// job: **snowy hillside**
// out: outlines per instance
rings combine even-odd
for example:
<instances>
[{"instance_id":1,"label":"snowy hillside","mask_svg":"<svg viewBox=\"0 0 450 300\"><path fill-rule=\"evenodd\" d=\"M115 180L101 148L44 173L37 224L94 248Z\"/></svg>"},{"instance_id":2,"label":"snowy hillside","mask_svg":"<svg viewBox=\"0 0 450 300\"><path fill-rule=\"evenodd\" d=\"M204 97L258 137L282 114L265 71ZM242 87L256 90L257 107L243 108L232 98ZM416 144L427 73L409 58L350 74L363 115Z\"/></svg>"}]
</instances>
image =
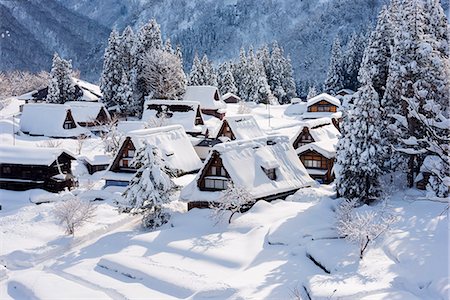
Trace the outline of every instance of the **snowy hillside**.
<instances>
[{"instance_id":1,"label":"snowy hillside","mask_svg":"<svg viewBox=\"0 0 450 300\"><path fill-rule=\"evenodd\" d=\"M33 1L17 1L1 0L0 5L1 17L11 20L10 24L1 25L3 30L10 30L14 37L8 39L0 39L6 59L1 61L0 70L16 68L48 70L52 53L56 50L66 58L73 59L74 67L82 70L82 77L94 81L98 80L103 52L110 28L116 27L121 30L128 24L137 29L151 18L156 18L166 37L171 37L173 45L181 43L186 66L190 66L195 50L201 53L206 53L217 62L238 56L240 46L258 45L277 40L291 56L297 81L306 80L322 82L326 72L331 45L334 38L338 33L344 40L354 31L359 32L373 23L383 0L365 1L350 0L340 1L293 0L281 1L234 0L230 1L181 1L175 0L153 1L71 0ZM35 66L26 65L25 61L31 49L37 49L32 55L36 58Z\"/></svg>"}]
</instances>

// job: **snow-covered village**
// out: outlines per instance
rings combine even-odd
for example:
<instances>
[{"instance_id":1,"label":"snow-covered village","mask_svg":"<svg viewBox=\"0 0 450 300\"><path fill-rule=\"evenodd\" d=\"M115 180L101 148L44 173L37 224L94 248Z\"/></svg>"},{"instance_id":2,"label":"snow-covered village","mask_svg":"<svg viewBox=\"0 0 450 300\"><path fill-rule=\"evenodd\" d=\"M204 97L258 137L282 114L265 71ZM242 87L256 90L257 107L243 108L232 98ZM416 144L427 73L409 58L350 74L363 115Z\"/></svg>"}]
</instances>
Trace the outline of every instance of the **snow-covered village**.
<instances>
[{"instance_id":1,"label":"snow-covered village","mask_svg":"<svg viewBox=\"0 0 450 300\"><path fill-rule=\"evenodd\" d=\"M450 71L448 0L279 0L160 1L140 0L0 0L0 299L407 299L450 299L449 229L450 151Z\"/></svg>"}]
</instances>

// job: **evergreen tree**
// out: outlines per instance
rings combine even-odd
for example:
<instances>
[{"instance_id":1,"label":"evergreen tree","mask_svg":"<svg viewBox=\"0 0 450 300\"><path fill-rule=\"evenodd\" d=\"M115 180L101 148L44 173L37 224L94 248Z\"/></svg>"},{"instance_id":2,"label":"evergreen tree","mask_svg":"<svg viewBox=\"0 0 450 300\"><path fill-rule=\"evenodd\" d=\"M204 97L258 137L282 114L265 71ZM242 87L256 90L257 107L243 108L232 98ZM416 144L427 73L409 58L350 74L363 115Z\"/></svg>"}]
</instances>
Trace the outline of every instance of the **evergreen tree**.
<instances>
[{"instance_id":1,"label":"evergreen tree","mask_svg":"<svg viewBox=\"0 0 450 300\"><path fill-rule=\"evenodd\" d=\"M135 66L135 38L134 32L130 26L127 26L124 30L120 38L119 49L119 54L121 59L123 71L129 73Z\"/></svg>"},{"instance_id":2,"label":"evergreen tree","mask_svg":"<svg viewBox=\"0 0 450 300\"><path fill-rule=\"evenodd\" d=\"M362 35L360 35L353 33L350 38L348 42L343 64L344 66L344 82L343 86L356 91L359 85L358 78L358 72L360 68L361 63L364 51L365 40Z\"/></svg>"},{"instance_id":3,"label":"evergreen tree","mask_svg":"<svg viewBox=\"0 0 450 300\"><path fill-rule=\"evenodd\" d=\"M381 136L382 124L378 122L381 114L380 106L377 93L371 85L365 85L358 92L354 99L354 104L353 109L345 113L342 131L342 135L339 140L337 148L337 160L338 170L336 187L339 195L347 199L358 199L360 202L369 203L375 199L380 195L380 177L382 174L381 166L383 163L385 147Z\"/></svg>"},{"instance_id":4,"label":"evergreen tree","mask_svg":"<svg viewBox=\"0 0 450 300\"><path fill-rule=\"evenodd\" d=\"M283 85L284 67L284 62L283 51L275 41L272 46L272 50L268 66L268 72L269 76L267 80L270 86L271 91L272 91L274 96L281 102L286 95L286 90L285 92Z\"/></svg>"},{"instance_id":5,"label":"evergreen tree","mask_svg":"<svg viewBox=\"0 0 450 300\"><path fill-rule=\"evenodd\" d=\"M137 171L131 180L123 195L126 204L121 208L124 211L143 214L143 225L147 228L155 228L160 226L168 221L169 215L163 211L163 206L171 201L173 195L177 188L169 175L170 171L165 165L157 148L150 145L144 141L142 146L137 151L131 165L137 169Z\"/></svg>"},{"instance_id":6,"label":"evergreen tree","mask_svg":"<svg viewBox=\"0 0 450 300\"><path fill-rule=\"evenodd\" d=\"M121 59L119 51L119 38L118 33L114 28L110 35L107 48L105 50L104 57L103 68L100 80L100 88L103 96L103 100L108 107L114 105L113 100L115 97L119 86L122 79L122 72Z\"/></svg>"},{"instance_id":7,"label":"evergreen tree","mask_svg":"<svg viewBox=\"0 0 450 300\"><path fill-rule=\"evenodd\" d=\"M233 73L233 77L238 91L238 96L240 96L243 101L249 101L244 94L244 88L247 84L248 79L247 64L247 59L244 47L240 49L239 59L234 65L232 69Z\"/></svg>"},{"instance_id":8,"label":"evergreen tree","mask_svg":"<svg viewBox=\"0 0 450 300\"><path fill-rule=\"evenodd\" d=\"M139 60L146 52L152 49L163 49L163 44L162 40L160 27L158 23L157 23L155 19L151 19L150 22L141 27L137 37L136 48L136 55Z\"/></svg>"},{"instance_id":9,"label":"evergreen tree","mask_svg":"<svg viewBox=\"0 0 450 300\"><path fill-rule=\"evenodd\" d=\"M435 139L441 135L440 130L428 129L441 123L448 117L449 79L449 54L439 51L441 45L436 35L431 33L440 30L430 27L433 19L431 7L419 1L405 1L399 3L399 7L397 20L399 28L396 32L392 57L390 64L389 75L384 99L385 105L393 109L395 105L401 107L395 109L396 114L398 139L394 146L398 146L406 143L411 148L415 148L415 151L404 151L408 156L408 182L409 186L413 185L416 172L424 159L424 155L428 152L435 153L432 147L421 147L424 141ZM447 28L447 24L442 24L442 31ZM426 125L425 120L430 123Z\"/></svg>"},{"instance_id":10,"label":"evergreen tree","mask_svg":"<svg viewBox=\"0 0 450 300\"><path fill-rule=\"evenodd\" d=\"M218 69L218 88L222 95L229 92L232 93L236 94L237 93L237 89L232 72L230 63L226 62L222 64L221 64Z\"/></svg>"},{"instance_id":11,"label":"evergreen tree","mask_svg":"<svg viewBox=\"0 0 450 300\"><path fill-rule=\"evenodd\" d=\"M202 84L203 85L217 86L217 76L215 71L213 67L212 66L211 62L208 58L206 54L203 55L201 62L201 69L200 76Z\"/></svg>"},{"instance_id":12,"label":"evergreen tree","mask_svg":"<svg viewBox=\"0 0 450 300\"><path fill-rule=\"evenodd\" d=\"M176 47L175 53L179 59L181 63L182 67L184 65L183 58L182 50L180 45L178 44Z\"/></svg>"},{"instance_id":13,"label":"evergreen tree","mask_svg":"<svg viewBox=\"0 0 450 300\"><path fill-rule=\"evenodd\" d=\"M165 43L164 50L170 53L171 54L175 53L174 52L173 48L172 47L170 38L168 38Z\"/></svg>"},{"instance_id":14,"label":"evergreen tree","mask_svg":"<svg viewBox=\"0 0 450 300\"><path fill-rule=\"evenodd\" d=\"M338 91L343 88L344 80L344 76L342 66L343 56L341 48L340 39L336 37L332 46L332 50L327 76L325 81L324 86L325 91L329 93L334 94Z\"/></svg>"},{"instance_id":15,"label":"evergreen tree","mask_svg":"<svg viewBox=\"0 0 450 300\"><path fill-rule=\"evenodd\" d=\"M253 101L257 103L261 103L268 104L273 103L274 97L271 91L266 77L265 72L261 63L255 56L252 48L250 48L248 52L247 63L247 73L248 79L247 84L244 88L245 93L249 101Z\"/></svg>"},{"instance_id":16,"label":"evergreen tree","mask_svg":"<svg viewBox=\"0 0 450 300\"><path fill-rule=\"evenodd\" d=\"M68 101L72 101L76 100L75 87L72 78L72 67L71 62L63 59L59 57L59 55L55 52L53 59L52 68L50 74L50 80L48 88L47 102L52 103L57 103L61 104Z\"/></svg>"},{"instance_id":17,"label":"evergreen tree","mask_svg":"<svg viewBox=\"0 0 450 300\"><path fill-rule=\"evenodd\" d=\"M316 96L319 93L317 93L315 85L313 85L309 87L307 97L306 99L308 100Z\"/></svg>"},{"instance_id":18,"label":"evergreen tree","mask_svg":"<svg viewBox=\"0 0 450 300\"><path fill-rule=\"evenodd\" d=\"M133 87L134 83L135 75L134 69L130 72L122 72L122 77L119 85L117 88L117 92L115 96L115 102L118 106L120 112L125 115L130 116L135 116L139 110L135 107L133 96Z\"/></svg>"},{"instance_id":19,"label":"evergreen tree","mask_svg":"<svg viewBox=\"0 0 450 300\"><path fill-rule=\"evenodd\" d=\"M260 62L261 62L264 69L265 70L267 79L270 81L270 56L269 46L267 44L263 44L259 50L257 52L257 57ZM269 85L270 85L270 83L269 81Z\"/></svg>"},{"instance_id":20,"label":"evergreen tree","mask_svg":"<svg viewBox=\"0 0 450 300\"><path fill-rule=\"evenodd\" d=\"M389 63L391 56L391 49L393 45L393 28L392 20L389 9L385 6L384 6L379 13L376 27L372 33L369 41L364 53L358 77L359 82L364 85L371 81L374 88L380 96L380 100L384 96L384 92L387 80L389 68Z\"/></svg>"},{"instance_id":21,"label":"evergreen tree","mask_svg":"<svg viewBox=\"0 0 450 300\"><path fill-rule=\"evenodd\" d=\"M202 66L197 54L198 53L195 53L192 65L190 74L189 75L188 84L191 86L195 86L202 85L202 77L201 79Z\"/></svg>"},{"instance_id":22,"label":"evergreen tree","mask_svg":"<svg viewBox=\"0 0 450 300\"><path fill-rule=\"evenodd\" d=\"M285 103L289 103L292 98L297 96L296 95L296 86L295 81L293 77L293 73L291 61L290 56L288 56L288 57L284 59L283 64L282 86L285 93L284 97L282 97L282 102Z\"/></svg>"}]
</instances>

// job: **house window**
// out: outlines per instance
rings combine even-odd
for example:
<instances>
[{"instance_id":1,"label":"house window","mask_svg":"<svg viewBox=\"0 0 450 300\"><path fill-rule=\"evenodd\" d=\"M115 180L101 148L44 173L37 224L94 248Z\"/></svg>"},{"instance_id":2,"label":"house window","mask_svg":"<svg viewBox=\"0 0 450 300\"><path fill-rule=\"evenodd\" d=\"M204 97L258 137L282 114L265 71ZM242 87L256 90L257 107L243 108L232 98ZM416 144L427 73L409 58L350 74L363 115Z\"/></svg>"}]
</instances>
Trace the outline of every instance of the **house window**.
<instances>
[{"instance_id":1,"label":"house window","mask_svg":"<svg viewBox=\"0 0 450 300\"><path fill-rule=\"evenodd\" d=\"M206 178L205 181L205 188L209 189L220 190L225 190L227 187L228 181L224 178L225 179L211 178Z\"/></svg>"},{"instance_id":2,"label":"house window","mask_svg":"<svg viewBox=\"0 0 450 300\"><path fill-rule=\"evenodd\" d=\"M132 160L128 159L124 158L125 159L121 159L119 162L119 166L121 167L128 168L130 165L130 161Z\"/></svg>"},{"instance_id":3,"label":"house window","mask_svg":"<svg viewBox=\"0 0 450 300\"><path fill-rule=\"evenodd\" d=\"M269 179L274 180L276 180L276 169L274 168L268 169L264 169L266 168L261 167L262 169Z\"/></svg>"},{"instance_id":4,"label":"house window","mask_svg":"<svg viewBox=\"0 0 450 300\"><path fill-rule=\"evenodd\" d=\"M11 174L11 167L7 166L6 166L2 168L2 173L5 174Z\"/></svg>"},{"instance_id":5,"label":"house window","mask_svg":"<svg viewBox=\"0 0 450 300\"><path fill-rule=\"evenodd\" d=\"M226 172L224 168L223 167L215 166L211 166L210 172L209 174L213 176L224 176L224 177L226 176Z\"/></svg>"},{"instance_id":6,"label":"house window","mask_svg":"<svg viewBox=\"0 0 450 300\"><path fill-rule=\"evenodd\" d=\"M70 121L65 121L63 127L65 129L72 129L73 127L73 123Z\"/></svg>"},{"instance_id":7,"label":"house window","mask_svg":"<svg viewBox=\"0 0 450 300\"><path fill-rule=\"evenodd\" d=\"M305 167L310 168L321 168L321 161L319 160L305 159L307 160L304 160Z\"/></svg>"},{"instance_id":8,"label":"house window","mask_svg":"<svg viewBox=\"0 0 450 300\"><path fill-rule=\"evenodd\" d=\"M133 150L128 150L128 157L134 157L135 153L135 151Z\"/></svg>"}]
</instances>

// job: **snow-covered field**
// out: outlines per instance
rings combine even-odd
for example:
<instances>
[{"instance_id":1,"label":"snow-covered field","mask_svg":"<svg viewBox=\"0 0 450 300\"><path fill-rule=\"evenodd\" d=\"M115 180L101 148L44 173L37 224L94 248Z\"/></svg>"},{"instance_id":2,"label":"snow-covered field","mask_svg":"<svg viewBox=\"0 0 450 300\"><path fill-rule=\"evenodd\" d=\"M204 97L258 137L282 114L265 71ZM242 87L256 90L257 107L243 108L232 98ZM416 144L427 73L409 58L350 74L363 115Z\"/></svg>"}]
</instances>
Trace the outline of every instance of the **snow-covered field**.
<instances>
[{"instance_id":1,"label":"snow-covered field","mask_svg":"<svg viewBox=\"0 0 450 300\"><path fill-rule=\"evenodd\" d=\"M424 200L422 191L400 188L389 191L388 207L399 219L386 234L370 245L363 259L359 258L359 246L339 238L335 228L337 207L341 200L336 198L332 186L302 189L285 201L259 202L247 213L234 215L231 225L226 218L219 223L211 217L212 211L194 209L186 213L185 204L177 201L171 204L172 216L170 222L155 232L144 231L140 226L140 217L118 213L112 202L120 193L120 189L101 189L103 183L99 174L93 176L83 175L80 188L71 193L87 198L100 195L107 200L93 202L97 208L95 219L78 230L74 237L66 236L54 217L53 208L65 195L51 196L40 190L22 192L0 191L0 299L192 299L365 299L448 299L450 288L448 271L449 229L446 204ZM293 135L299 120L284 114L287 106L271 106L270 111L263 105L253 108L252 114L264 131ZM12 116L17 113L18 103L13 100L0 114L0 142L29 146L44 142L46 138L20 136L12 137ZM94 138L86 141L81 154L103 153L101 139ZM76 153L76 140L61 140L62 147ZM189 175L176 180L179 185L187 185L194 175ZM370 207L361 207L360 210L375 210L384 204L380 203ZM237 111L237 105L229 105L231 113ZM97 192L86 192L87 185ZM44 199L51 202L36 205Z\"/></svg>"}]
</instances>

